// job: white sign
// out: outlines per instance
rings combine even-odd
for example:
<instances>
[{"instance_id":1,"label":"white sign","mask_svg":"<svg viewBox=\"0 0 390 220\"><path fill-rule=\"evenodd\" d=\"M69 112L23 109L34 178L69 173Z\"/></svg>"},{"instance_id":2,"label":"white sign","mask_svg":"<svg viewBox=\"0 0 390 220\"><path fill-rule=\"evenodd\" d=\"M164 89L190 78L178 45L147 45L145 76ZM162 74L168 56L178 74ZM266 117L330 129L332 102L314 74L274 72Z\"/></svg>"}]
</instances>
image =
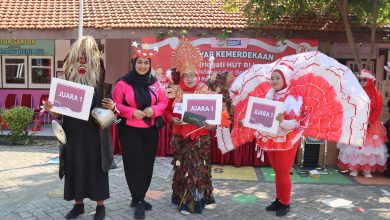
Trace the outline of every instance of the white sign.
<instances>
[{"instance_id":1,"label":"white sign","mask_svg":"<svg viewBox=\"0 0 390 220\"><path fill-rule=\"evenodd\" d=\"M283 103L281 102L271 100L267 99L258 98L250 96L249 99L245 117L243 124L246 128L247 127L273 134L276 134L279 126L279 122L275 119L278 114L282 112L283 108Z\"/></svg>"},{"instance_id":2,"label":"white sign","mask_svg":"<svg viewBox=\"0 0 390 220\"><path fill-rule=\"evenodd\" d=\"M48 101L53 104L53 108L50 110L53 112L87 121L88 121L94 92L94 87L84 85L61 79L57 78L53 78L51 83L49 97Z\"/></svg>"},{"instance_id":3,"label":"white sign","mask_svg":"<svg viewBox=\"0 0 390 220\"><path fill-rule=\"evenodd\" d=\"M183 110L182 103L175 103L174 106L173 113L182 114L184 114Z\"/></svg>"},{"instance_id":4,"label":"white sign","mask_svg":"<svg viewBox=\"0 0 390 220\"><path fill-rule=\"evenodd\" d=\"M206 117L207 123L215 125L219 125L221 122L222 102L223 96L220 94L183 94L183 107L185 113L185 111L189 112ZM183 119L184 114L182 114Z\"/></svg>"}]
</instances>

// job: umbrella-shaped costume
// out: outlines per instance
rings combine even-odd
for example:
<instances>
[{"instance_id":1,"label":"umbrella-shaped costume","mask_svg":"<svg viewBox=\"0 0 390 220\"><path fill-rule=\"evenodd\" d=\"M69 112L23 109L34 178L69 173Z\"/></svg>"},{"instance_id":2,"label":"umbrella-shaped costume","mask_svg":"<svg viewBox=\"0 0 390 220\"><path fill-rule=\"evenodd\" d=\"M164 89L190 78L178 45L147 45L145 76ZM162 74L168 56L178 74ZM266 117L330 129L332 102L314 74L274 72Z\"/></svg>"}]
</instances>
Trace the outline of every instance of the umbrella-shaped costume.
<instances>
[{"instance_id":1,"label":"umbrella-shaped costume","mask_svg":"<svg viewBox=\"0 0 390 220\"><path fill-rule=\"evenodd\" d=\"M280 59L270 64L262 64L256 65L239 75L231 87L231 94L235 111L233 129L231 135L228 129L222 128L217 128L217 136L219 148L224 151L232 150L245 143L255 140L260 151L264 150L268 151L268 155L272 166L275 171L276 201L267 207L267 211L277 211L278 216L285 215L289 210L289 204L292 182L289 174L300 139L302 135L316 138L348 143L363 143L367 125L367 119L369 108L369 99L351 71L346 66L342 65L335 60L317 51L288 56ZM278 128L277 135L245 127L239 124L245 118L249 96L270 99L283 102L283 119ZM278 72L284 81L285 87L277 91L270 87L271 74L275 75L274 72Z\"/></svg>"},{"instance_id":2,"label":"umbrella-shaped costume","mask_svg":"<svg viewBox=\"0 0 390 220\"><path fill-rule=\"evenodd\" d=\"M265 150L287 150L289 147L277 149L273 146L262 145L267 138L276 139L269 134L239 125L244 118L248 102L249 96L264 98L271 91L270 80L270 76L274 69L282 62L294 68L290 80L290 91L291 95L302 98L302 108L301 122L297 129L303 130L298 137L293 137L299 139L302 134L307 137L312 137L318 139L323 139L347 144L358 145L362 145L366 134L370 100L354 75L350 69L331 58L320 52L316 51L287 56L269 64L260 64L254 65L249 69L240 74L236 79L230 89L232 100L235 110L233 130L230 135L229 129L219 128L217 130L218 145L222 152L226 152L252 141L256 139L258 147Z\"/></svg>"}]
</instances>

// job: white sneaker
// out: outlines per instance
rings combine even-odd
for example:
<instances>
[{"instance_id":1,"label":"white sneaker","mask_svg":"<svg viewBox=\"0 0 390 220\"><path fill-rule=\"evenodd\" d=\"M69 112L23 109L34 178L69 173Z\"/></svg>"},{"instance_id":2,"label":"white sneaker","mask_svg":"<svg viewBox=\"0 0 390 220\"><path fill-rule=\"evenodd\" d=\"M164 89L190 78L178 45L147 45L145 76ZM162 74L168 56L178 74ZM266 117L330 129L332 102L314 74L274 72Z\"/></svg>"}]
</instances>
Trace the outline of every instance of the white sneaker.
<instances>
[{"instance_id":1,"label":"white sneaker","mask_svg":"<svg viewBox=\"0 0 390 220\"><path fill-rule=\"evenodd\" d=\"M356 170L352 170L354 171L351 171L349 175L355 177L358 175L358 171Z\"/></svg>"},{"instance_id":2,"label":"white sneaker","mask_svg":"<svg viewBox=\"0 0 390 220\"><path fill-rule=\"evenodd\" d=\"M372 172L364 172L364 177L367 178L373 178L372 174L370 173Z\"/></svg>"}]
</instances>

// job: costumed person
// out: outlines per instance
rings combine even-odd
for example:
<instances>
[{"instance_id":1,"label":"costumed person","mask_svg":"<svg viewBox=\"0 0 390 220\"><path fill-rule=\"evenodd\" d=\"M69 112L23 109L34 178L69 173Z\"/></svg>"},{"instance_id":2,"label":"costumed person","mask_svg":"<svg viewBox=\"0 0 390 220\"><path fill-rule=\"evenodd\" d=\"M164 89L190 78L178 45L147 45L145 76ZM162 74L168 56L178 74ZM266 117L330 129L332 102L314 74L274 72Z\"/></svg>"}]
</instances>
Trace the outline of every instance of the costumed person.
<instances>
[{"instance_id":1,"label":"costumed person","mask_svg":"<svg viewBox=\"0 0 390 220\"><path fill-rule=\"evenodd\" d=\"M386 142L388 153L390 152L390 117L385 123L384 125L386 129L387 133L387 140ZM388 157L387 162L387 169L385 175L390 178L390 157ZM390 116L390 98L387 103L387 106L389 114Z\"/></svg>"},{"instance_id":2,"label":"costumed person","mask_svg":"<svg viewBox=\"0 0 390 220\"><path fill-rule=\"evenodd\" d=\"M167 106L168 100L165 92L159 81L151 73L151 58L156 54L157 50L152 51L147 48L139 48L137 42L132 42L135 49L135 54L132 63L132 70L127 74L119 78L113 90L113 99L119 112L119 116L123 119L117 126L127 184L131 194L132 199L130 207L135 207L134 219L145 219L145 210L152 210L152 205L144 200L151 182L156 153L157 146L159 138L157 125L158 117L162 115Z\"/></svg>"},{"instance_id":3,"label":"costumed person","mask_svg":"<svg viewBox=\"0 0 390 220\"><path fill-rule=\"evenodd\" d=\"M291 75L293 71L292 67L282 63L275 67L271 75L271 79L270 81L272 89L266 94L265 98L275 101L283 102L283 113L281 113L275 118L279 123L279 127L276 135L268 134L264 132L259 132L259 140L257 144L260 148L266 150L270 162L275 174L276 199L273 203L266 207L266 211L276 211L276 216L285 216L290 210L290 200L292 185L290 173L298 146L300 143L300 138L303 133L303 129L304 121L302 121L303 116L302 107L303 100L301 96L291 94L289 87L290 83Z\"/></svg>"},{"instance_id":4,"label":"costumed person","mask_svg":"<svg viewBox=\"0 0 390 220\"><path fill-rule=\"evenodd\" d=\"M275 172L275 183L276 189L275 200L266 207L266 211L276 211L276 216L285 216L290 210L291 183L290 172L296 152L302 136L351 144L359 144L363 143L369 106L369 100L350 69L318 51L285 56L270 64L257 64L240 74L235 80L230 88L230 94L235 111L233 128L230 134L229 128L217 128L218 147L224 152L236 149L244 144L256 140L258 151L258 157L263 158L265 150ZM277 133L273 134L266 132L262 128L256 129L248 127L244 121L248 106L250 97L263 98L283 102L283 113L275 116L272 123L279 123Z\"/></svg>"},{"instance_id":5,"label":"costumed person","mask_svg":"<svg viewBox=\"0 0 390 220\"><path fill-rule=\"evenodd\" d=\"M171 81L167 76L165 72L163 71L163 67L161 65L157 65L156 67L155 65L155 75L157 79L158 80L159 80L162 85L163 86L166 91L167 89L171 83Z\"/></svg>"},{"instance_id":6,"label":"costumed person","mask_svg":"<svg viewBox=\"0 0 390 220\"><path fill-rule=\"evenodd\" d=\"M178 205L179 211L183 214L187 214L194 213L201 214L205 205L215 203L212 193L213 189L211 178L211 167L209 155L209 150L211 138L209 129L214 127L206 125L204 129L192 124L183 124L181 120L181 114L174 111L176 105L180 105L183 100L183 94L211 94L206 85L200 82L199 71L200 65L203 59L198 49L194 46L186 39L180 39L179 46L173 51L172 60L172 66L176 68L176 73L180 73L180 80L179 85L174 93L174 98L171 99L166 112L167 117L173 125L172 135L173 134L171 145L174 149L174 157L172 162L174 173L172 184L172 203Z\"/></svg>"},{"instance_id":7,"label":"costumed person","mask_svg":"<svg viewBox=\"0 0 390 220\"><path fill-rule=\"evenodd\" d=\"M359 78L359 82L370 99L370 109L368 121L368 128L366 138L363 145L359 145L355 146L353 145L337 144L337 146L340 150L338 157L339 161L338 165L340 169L346 169L350 170L350 176L357 176L359 171L362 171L365 178L372 178L372 172L378 171L382 172L386 170L386 164L388 156L387 148L385 144L386 138L386 131L383 125L379 120L382 110L383 100L381 95L375 86L374 82L375 78L368 70L363 69L360 73Z\"/></svg>"},{"instance_id":8,"label":"costumed person","mask_svg":"<svg viewBox=\"0 0 390 220\"><path fill-rule=\"evenodd\" d=\"M157 156L161 157L165 157L167 153L171 155L173 154L173 150L170 146L171 134L171 126L169 122L165 117L164 113L162 116L165 122L166 120L166 125L160 128L159 129L159 140L157 150ZM171 81L166 75L167 74L163 71L163 67L160 65L156 65L154 69L154 73L157 79L161 84L166 92L167 94L169 90L170 90L172 82ZM169 94L168 97L169 99Z\"/></svg>"},{"instance_id":9,"label":"costumed person","mask_svg":"<svg viewBox=\"0 0 390 220\"><path fill-rule=\"evenodd\" d=\"M166 119L166 114L162 114L164 115L162 116L166 123L166 125L159 129L159 139L157 152L157 156L164 157L167 155L172 155L174 154L174 150L171 144L172 132L172 125L169 119L167 117ZM165 77L166 83L169 79L169 83L165 89L166 93L169 100L169 103L172 103L175 97L175 92L178 88L180 79L180 73L176 72L176 68L172 68L169 72L171 79ZM164 83L161 84L164 86Z\"/></svg>"},{"instance_id":10,"label":"costumed person","mask_svg":"<svg viewBox=\"0 0 390 220\"><path fill-rule=\"evenodd\" d=\"M88 198L97 202L96 211L94 219L105 219L105 208L103 202L109 198L109 187L108 170L110 169L113 159L111 141L111 136L108 129L100 129L98 125L90 115L88 122L86 121L67 116L62 116L63 126L64 131L67 137L67 141L63 148L63 161L59 161L65 176L64 199L68 201L75 200L75 204L72 210L66 215L66 219L73 219L85 212L84 207L83 199ZM74 43L64 64L65 79L74 82L94 87L95 89L92 103L91 110L95 107L102 106L108 109L112 109L115 107L112 103L104 101L102 87L104 80L105 71L103 63L101 59L97 44L92 36L83 36ZM44 109L58 119L60 115L49 111L53 105L49 101L44 104Z\"/></svg>"}]
</instances>

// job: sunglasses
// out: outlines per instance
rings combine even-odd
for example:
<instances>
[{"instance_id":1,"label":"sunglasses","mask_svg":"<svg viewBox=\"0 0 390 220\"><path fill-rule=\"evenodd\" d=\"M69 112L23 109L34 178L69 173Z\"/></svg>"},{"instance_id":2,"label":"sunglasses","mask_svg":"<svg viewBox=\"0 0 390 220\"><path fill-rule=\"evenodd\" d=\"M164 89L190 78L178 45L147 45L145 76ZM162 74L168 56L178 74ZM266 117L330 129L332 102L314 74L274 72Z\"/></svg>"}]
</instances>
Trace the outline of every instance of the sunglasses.
<instances>
[{"instance_id":1,"label":"sunglasses","mask_svg":"<svg viewBox=\"0 0 390 220\"><path fill-rule=\"evenodd\" d=\"M361 82L365 83L367 80L368 79L363 78L359 78L358 81Z\"/></svg>"}]
</instances>

